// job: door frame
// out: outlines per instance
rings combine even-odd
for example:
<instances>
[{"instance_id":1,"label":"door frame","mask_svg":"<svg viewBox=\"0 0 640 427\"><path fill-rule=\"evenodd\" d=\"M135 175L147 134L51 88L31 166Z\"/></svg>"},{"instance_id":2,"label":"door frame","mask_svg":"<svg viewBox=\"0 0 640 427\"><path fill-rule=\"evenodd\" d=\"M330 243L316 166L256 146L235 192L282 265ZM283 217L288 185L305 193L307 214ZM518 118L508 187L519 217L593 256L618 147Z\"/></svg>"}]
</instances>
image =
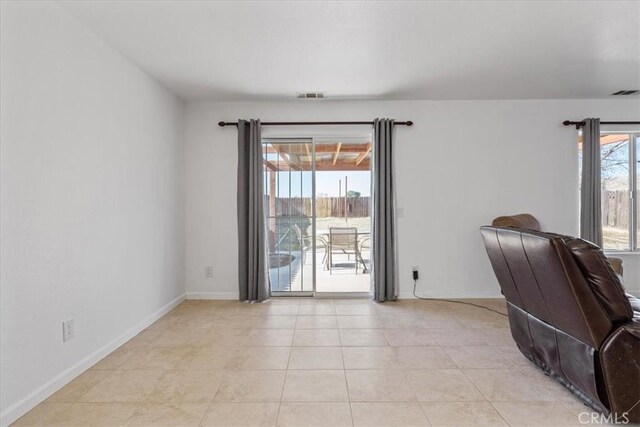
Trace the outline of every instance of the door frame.
<instances>
[{"instance_id":1,"label":"door frame","mask_svg":"<svg viewBox=\"0 0 640 427\"><path fill-rule=\"evenodd\" d=\"M369 296L370 292L317 292L316 220L316 143L339 141L355 141L359 142L366 138L373 143L373 130L366 132L360 130L356 132L326 133L328 134L315 133L311 134L297 133L275 133L269 132L262 136L261 145L263 145L270 140L279 140L294 144L297 142L302 144L311 142L312 164L311 174L312 178L312 222L312 285L312 291L272 291L269 285L269 292L271 297L304 297L327 298L365 298Z\"/></svg>"}]
</instances>

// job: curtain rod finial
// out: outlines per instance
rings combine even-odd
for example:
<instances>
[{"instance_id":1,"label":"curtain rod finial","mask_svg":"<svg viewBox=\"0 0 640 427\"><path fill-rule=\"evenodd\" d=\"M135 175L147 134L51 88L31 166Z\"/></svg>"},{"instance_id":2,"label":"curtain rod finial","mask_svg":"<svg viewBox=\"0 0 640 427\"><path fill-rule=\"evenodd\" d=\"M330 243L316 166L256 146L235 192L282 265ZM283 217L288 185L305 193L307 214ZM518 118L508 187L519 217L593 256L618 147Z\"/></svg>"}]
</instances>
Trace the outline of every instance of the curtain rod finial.
<instances>
[{"instance_id":1,"label":"curtain rod finial","mask_svg":"<svg viewBox=\"0 0 640 427\"><path fill-rule=\"evenodd\" d=\"M406 122L406 125L410 127L411 126L413 126L413 121L410 121L410 120Z\"/></svg>"},{"instance_id":2,"label":"curtain rod finial","mask_svg":"<svg viewBox=\"0 0 640 427\"><path fill-rule=\"evenodd\" d=\"M575 122L567 120L565 120L564 122L563 120L563 125L566 126L575 125L576 129L578 129L578 130L583 126L585 125L585 122Z\"/></svg>"},{"instance_id":3,"label":"curtain rod finial","mask_svg":"<svg viewBox=\"0 0 640 427\"><path fill-rule=\"evenodd\" d=\"M221 122L218 122L218 126L223 127L227 126L225 125L227 124L223 121L219 121Z\"/></svg>"}]
</instances>

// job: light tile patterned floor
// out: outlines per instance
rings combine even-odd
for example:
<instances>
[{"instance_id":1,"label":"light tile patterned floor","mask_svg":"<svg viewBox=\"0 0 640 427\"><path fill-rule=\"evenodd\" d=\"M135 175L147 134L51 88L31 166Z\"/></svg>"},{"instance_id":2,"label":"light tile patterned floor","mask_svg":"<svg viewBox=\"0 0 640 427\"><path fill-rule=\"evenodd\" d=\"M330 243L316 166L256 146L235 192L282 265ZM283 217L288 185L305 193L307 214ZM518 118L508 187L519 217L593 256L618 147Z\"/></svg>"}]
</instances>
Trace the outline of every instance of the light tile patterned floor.
<instances>
[{"instance_id":1,"label":"light tile patterned floor","mask_svg":"<svg viewBox=\"0 0 640 427\"><path fill-rule=\"evenodd\" d=\"M275 299L262 304L244 304L228 301L187 301L87 371L16 422L16 426L40 425L99 426L274 426L361 426L580 425L578 413L590 411L568 392L529 363L512 342L506 318L482 309L440 301L402 301L377 305L367 300ZM505 311L504 302L497 300L473 300L477 302Z\"/></svg>"}]
</instances>

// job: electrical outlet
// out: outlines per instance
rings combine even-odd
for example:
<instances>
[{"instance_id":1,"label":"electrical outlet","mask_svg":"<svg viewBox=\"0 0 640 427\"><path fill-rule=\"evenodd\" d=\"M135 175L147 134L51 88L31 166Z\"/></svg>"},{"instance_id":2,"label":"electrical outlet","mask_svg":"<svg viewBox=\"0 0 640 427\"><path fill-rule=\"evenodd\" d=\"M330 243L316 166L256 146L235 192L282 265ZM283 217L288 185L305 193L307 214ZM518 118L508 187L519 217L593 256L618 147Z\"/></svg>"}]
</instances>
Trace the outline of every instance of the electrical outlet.
<instances>
[{"instance_id":1,"label":"electrical outlet","mask_svg":"<svg viewBox=\"0 0 640 427\"><path fill-rule=\"evenodd\" d=\"M213 276L213 266L205 266L205 277L208 278L212 278Z\"/></svg>"},{"instance_id":2,"label":"electrical outlet","mask_svg":"<svg viewBox=\"0 0 640 427\"><path fill-rule=\"evenodd\" d=\"M412 269L412 276L413 280L418 280L419 278L419 271L418 266L413 266Z\"/></svg>"},{"instance_id":3,"label":"electrical outlet","mask_svg":"<svg viewBox=\"0 0 640 427\"><path fill-rule=\"evenodd\" d=\"M74 321L75 320L72 319L65 321L62 323L63 331L63 342L66 342L70 340L74 337Z\"/></svg>"}]
</instances>

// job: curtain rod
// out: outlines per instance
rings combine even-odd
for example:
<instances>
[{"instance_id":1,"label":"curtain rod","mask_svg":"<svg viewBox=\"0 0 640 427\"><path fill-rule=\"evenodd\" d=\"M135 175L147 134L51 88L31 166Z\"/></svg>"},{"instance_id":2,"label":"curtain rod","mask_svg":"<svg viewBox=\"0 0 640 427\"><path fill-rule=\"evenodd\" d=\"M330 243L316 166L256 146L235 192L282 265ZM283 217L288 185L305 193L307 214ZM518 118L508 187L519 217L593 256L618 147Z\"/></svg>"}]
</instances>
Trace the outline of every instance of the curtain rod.
<instances>
[{"instance_id":1,"label":"curtain rod","mask_svg":"<svg viewBox=\"0 0 640 427\"><path fill-rule=\"evenodd\" d=\"M294 125L374 125L373 121L335 121L331 122L263 122L260 124L266 126L275 125L281 125L285 126ZM221 127L230 126L238 126L238 122L230 122L221 121L217 124ZM394 125L410 126L414 125L412 121L399 121L394 123Z\"/></svg>"},{"instance_id":2,"label":"curtain rod","mask_svg":"<svg viewBox=\"0 0 640 427\"><path fill-rule=\"evenodd\" d=\"M640 121L601 121L600 124L605 125L639 125ZM563 122L563 126L568 126L575 125L576 129L580 129L580 127L584 126L586 122L582 121L571 121L567 120Z\"/></svg>"}]
</instances>

